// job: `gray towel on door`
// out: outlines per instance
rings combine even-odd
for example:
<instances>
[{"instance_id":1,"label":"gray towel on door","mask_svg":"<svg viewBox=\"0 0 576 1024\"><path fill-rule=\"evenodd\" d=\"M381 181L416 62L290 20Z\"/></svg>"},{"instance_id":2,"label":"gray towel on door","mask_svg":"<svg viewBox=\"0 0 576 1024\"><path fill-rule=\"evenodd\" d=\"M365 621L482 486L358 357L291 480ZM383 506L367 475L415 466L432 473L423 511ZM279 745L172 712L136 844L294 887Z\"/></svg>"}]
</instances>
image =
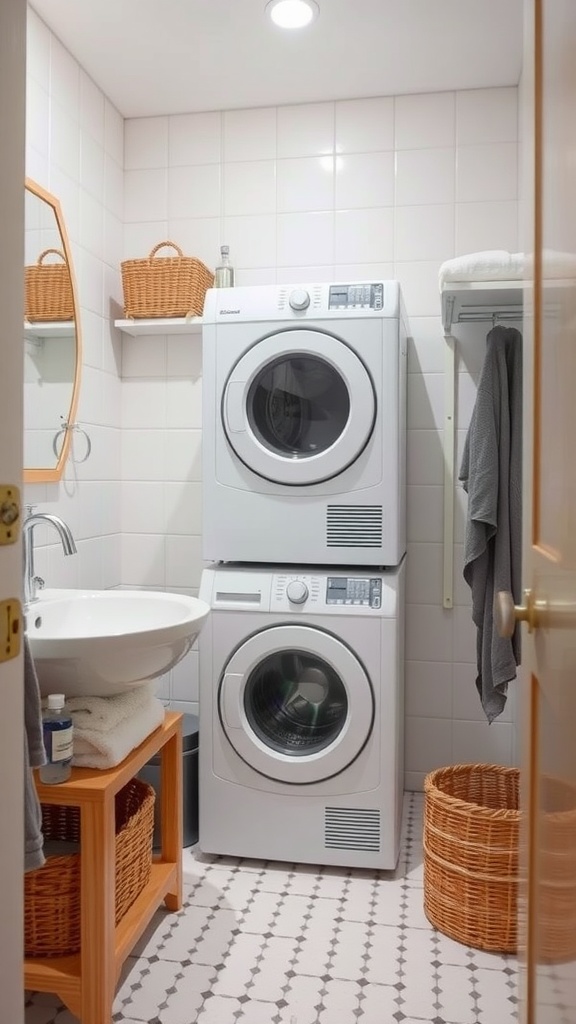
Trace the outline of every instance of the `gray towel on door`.
<instances>
[{"instance_id":1,"label":"gray towel on door","mask_svg":"<svg viewBox=\"0 0 576 1024\"><path fill-rule=\"evenodd\" d=\"M42 816L31 768L40 767L46 761L43 737L39 686L36 672L30 650L27 635L24 640L24 749L25 787L24 791L25 809L24 825L25 829L25 871L30 871L42 866L45 862L43 850L43 836L41 830Z\"/></svg>"},{"instance_id":2,"label":"gray towel on door","mask_svg":"<svg viewBox=\"0 0 576 1024\"><path fill-rule=\"evenodd\" d=\"M508 682L516 677L516 668L520 663L520 632L517 626L511 639L502 638L496 634L493 619L493 602L497 591L511 591L517 604L521 597L522 471L522 336L516 329L497 326L487 335L487 350L479 382L476 401L465 444L459 477L468 495L463 575L472 592L472 617L477 629L477 687L486 716L491 723L504 709Z\"/></svg>"}]
</instances>

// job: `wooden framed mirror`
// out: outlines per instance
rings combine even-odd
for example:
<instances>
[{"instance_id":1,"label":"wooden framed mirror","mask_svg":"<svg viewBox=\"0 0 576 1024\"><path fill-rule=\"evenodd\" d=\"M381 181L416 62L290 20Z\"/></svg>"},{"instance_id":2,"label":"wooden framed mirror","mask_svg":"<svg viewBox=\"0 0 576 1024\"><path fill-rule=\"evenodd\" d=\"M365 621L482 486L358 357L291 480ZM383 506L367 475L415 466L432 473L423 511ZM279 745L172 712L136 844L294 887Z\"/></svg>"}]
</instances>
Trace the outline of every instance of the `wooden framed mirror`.
<instances>
[{"instance_id":1,"label":"wooden framed mirror","mask_svg":"<svg viewBox=\"0 0 576 1024\"><path fill-rule=\"evenodd\" d=\"M61 479L69 453L79 396L82 358L81 330L77 290L70 245L62 212L58 199L28 177L25 182L25 294L24 343L24 466L24 482L51 482Z\"/></svg>"}]
</instances>

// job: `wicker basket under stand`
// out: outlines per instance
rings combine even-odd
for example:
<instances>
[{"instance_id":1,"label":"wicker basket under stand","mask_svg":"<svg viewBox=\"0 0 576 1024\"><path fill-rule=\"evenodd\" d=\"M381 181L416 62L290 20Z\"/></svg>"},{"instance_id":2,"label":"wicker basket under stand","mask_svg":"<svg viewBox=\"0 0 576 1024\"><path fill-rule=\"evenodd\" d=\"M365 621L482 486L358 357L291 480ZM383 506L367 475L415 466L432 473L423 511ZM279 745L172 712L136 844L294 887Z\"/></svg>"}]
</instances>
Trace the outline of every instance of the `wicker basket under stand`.
<instances>
[{"instance_id":1,"label":"wicker basket under stand","mask_svg":"<svg viewBox=\"0 0 576 1024\"><path fill-rule=\"evenodd\" d=\"M518 932L517 923L519 870L518 865L519 831L519 773L517 769L487 764L465 764L438 769L427 776L425 784L424 851L424 910L430 922L444 934L471 947L497 952L516 953Z\"/></svg>"},{"instance_id":2,"label":"wicker basket under stand","mask_svg":"<svg viewBox=\"0 0 576 1024\"><path fill-rule=\"evenodd\" d=\"M81 923L80 852L47 858L45 865L25 875L25 956L30 957L51 957L68 956L80 950ZM149 881L152 867L152 843L155 793L152 787L135 777L117 793L115 800L116 833L115 840L115 921L119 922ZM42 830L46 840L55 839L80 842L80 807L70 805L50 805L42 804Z\"/></svg>"}]
</instances>

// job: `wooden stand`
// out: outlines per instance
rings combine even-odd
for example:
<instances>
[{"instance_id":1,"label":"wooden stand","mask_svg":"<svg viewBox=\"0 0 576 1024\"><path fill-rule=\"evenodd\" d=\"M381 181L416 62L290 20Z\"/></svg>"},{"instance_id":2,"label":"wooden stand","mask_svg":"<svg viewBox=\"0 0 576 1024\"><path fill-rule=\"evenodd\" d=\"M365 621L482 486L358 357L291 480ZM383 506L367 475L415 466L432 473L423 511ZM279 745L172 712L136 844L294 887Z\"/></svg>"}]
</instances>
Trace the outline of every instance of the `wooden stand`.
<instances>
[{"instance_id":1,"label":"wooden stand","mask_svg":"<svg viewBox=\"0 0 576 1024\"><path fill-rule=\"evenodd\" d=\"M164 723L156 730L117 767L106 770L74 768L68 781L58 785L46 785L35 779L41 803L79 806L81 814L81 952L74 957L26 959L24 965L25 987L30 990L55 993L84 1024L111 1024L113 999L122 965L162 901L174 912L182 907L182 738L180 713L167 712ZM120 922L115 927L115 795L159 751L161 760L161 854L154 862L150 881Z\"/></svg>"}]
</instances>

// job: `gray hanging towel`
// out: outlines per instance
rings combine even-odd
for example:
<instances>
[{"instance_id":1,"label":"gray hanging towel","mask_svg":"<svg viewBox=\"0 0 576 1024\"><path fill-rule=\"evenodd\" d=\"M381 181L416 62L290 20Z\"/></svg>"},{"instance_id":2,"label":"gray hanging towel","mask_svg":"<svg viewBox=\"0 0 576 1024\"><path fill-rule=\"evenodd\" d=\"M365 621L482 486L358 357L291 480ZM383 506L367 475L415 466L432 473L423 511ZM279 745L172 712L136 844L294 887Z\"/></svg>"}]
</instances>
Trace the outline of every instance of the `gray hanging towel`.
<instances>
[{"instance_id":1,"label":"gray hanging towel","mask_svg":"<svg viewBox=\"0 0 576 1024\"><path fill-rule=\"evenodd\" d=\"M25 854L24 867L26 872L43 866L45 859L43 851L43 837L41 829L42 817L31 768L39 767L46 762L43 740L40 693L37 676L30 650L27 635L24 639L24 763L25 777L24 795L25 807L24 825L25 831Z\"/></svg>"},{"instance_id":2,"label":"gray hanging towel","mask_svg":"<svg viewBox=\"0 0 576 1024\"><path fill-rule=\"evenodd\" d=\"M520 663L520 633L518 625L511 639L501 638L496 632L493 619L494 595L501 590L511 591L516 603L520 603L521 591L522 477L522 336L517 329L497 326L487 335L487 350L479 382L476 401L466 439L459 477L468 495L463 575L472 592L472 617L477 629L477 686L487 718L491 722L504 710L509 682L516 677L516 668Z\"/></svg>"}]
</instances>

